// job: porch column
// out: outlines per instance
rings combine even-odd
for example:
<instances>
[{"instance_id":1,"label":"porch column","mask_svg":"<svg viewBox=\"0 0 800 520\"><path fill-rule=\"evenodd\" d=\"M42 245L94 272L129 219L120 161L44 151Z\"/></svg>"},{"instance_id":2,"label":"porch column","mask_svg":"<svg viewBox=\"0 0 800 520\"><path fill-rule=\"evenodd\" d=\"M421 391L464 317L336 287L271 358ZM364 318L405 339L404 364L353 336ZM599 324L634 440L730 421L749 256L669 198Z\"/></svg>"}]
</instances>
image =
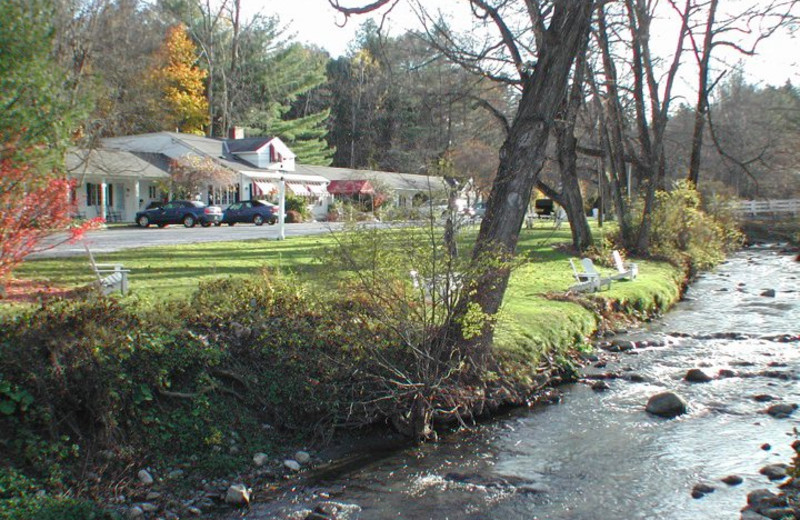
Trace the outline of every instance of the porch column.
<instances>
[{"instance_id":1,"label":"porch column","mask_svg":"<svg viewBox=\"0 0 800 520\"><path fill-rule=\"evenodd\" d=\"M107 202L106 197L107 183L105 178L101 179L100 194L100 209L101 213L99 216L103 218L105 222L107 218Z\"/></svg>"},{"instance_id":2,"label":"porch column","mask_svg":"<svg viewBox=\"0 0 800 520\"><path fill-rule=\"evenodd\" d=\"M133 210L131 214L132 217L135 217L136 212L137 212L141 209L140 196L141 198L140 191L140 181L141 180L137 179L134 184L134 199Z\"/></svg>"}]
</instances>

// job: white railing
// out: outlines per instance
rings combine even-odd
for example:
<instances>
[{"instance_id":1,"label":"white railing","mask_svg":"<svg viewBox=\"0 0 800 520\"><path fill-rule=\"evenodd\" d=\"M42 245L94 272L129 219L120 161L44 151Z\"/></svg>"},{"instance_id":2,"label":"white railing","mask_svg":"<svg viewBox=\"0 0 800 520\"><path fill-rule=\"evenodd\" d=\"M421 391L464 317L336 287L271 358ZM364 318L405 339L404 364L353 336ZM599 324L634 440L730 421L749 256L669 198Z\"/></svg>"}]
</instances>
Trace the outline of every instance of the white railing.
<instances>
[{"instance_id":1,"label":"white railing","mask_svg":"<svg viewBox=\"0 0 800 520\"><path fill-rule=\"evenodd\" d=\"M747 215L754 215L770 213L791 213L796 214L800 213L800 199L789 199L785 200L746 200L735 204L734 208L736 212Z\"/></svg>"}]
</instances>

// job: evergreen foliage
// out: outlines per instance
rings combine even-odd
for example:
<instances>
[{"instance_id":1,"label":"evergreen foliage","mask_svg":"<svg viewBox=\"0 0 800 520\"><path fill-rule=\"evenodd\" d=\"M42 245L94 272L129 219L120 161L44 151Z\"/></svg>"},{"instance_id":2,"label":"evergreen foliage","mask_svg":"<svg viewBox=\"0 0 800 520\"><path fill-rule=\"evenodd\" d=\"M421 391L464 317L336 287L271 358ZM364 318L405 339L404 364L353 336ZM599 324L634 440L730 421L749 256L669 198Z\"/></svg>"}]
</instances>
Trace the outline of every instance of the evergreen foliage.
<instances>
[{"instance_id":1,"label":"evergreen foliage","mask_svg":"<svg viewBox=\"0 0 800 520\"><path fill-rule=\"evenodd\" d=\"M255 133L278 136L298 155L298 162L307 164L330 165L333 153L325 139L327 132L326 123L331 111L327 108L313 113L297 109L293 106L303 94L317 88L326 81L324 56L304 46L294 44L265 57L262 62L257 64L252 72L259 94L255 98L263 100L252 105L246 113L244 121L245 126L254 129Z\"/></svg>"},{"instance_id":2,"label":"evergreen foliage","mask_svg":"<svg viewBox=\"0 0 800 520\"><path fill-rule=\"evenodd\" d=\"M779 87L771 86L761 87L748 81L741 73L734 73L720 84L711 100L709 111L710 125L706 125L703 152L701 156L701 177L700 188L704 195L722 194L749 199L786 199L800 197L800 177L796 174L800 153L797 143L800 139L800 90L789 82ZM683 106L671 119L669 128L671 141L670 158L673 179L683 177L688 168L689 152L684 143L694 118L694 110Z\"/></svg>"},{"instance_id":3,"label":"evergreen foliage","mask_svg":"<svg viewBox=\"0 0 800 520\"><path fill-rule=\"evenodd\" d=\"M465 71L449 62L419 34L411 32L394 38L380 35L375 24L368 21L363 24L348 57L336 59L328 64L331 117L330 142L337 148L333 164L340 166L407 172L423 172L439 158L456 153L466 157L475 146L498 149L503 137L502 127L484 105L491 105L501 113L509 112L507 89ZM468 178L476 175L466 168L456 174ZM490 162L489 169L496 169L496 163Z\"/></svg>"},{"instance_id":4,"label":"evergreen foliage","mask_svg":"<svg viewBox=\"0 0 800 520\"><path fill-rule=\"evenodd\" d=\"M69 98L68 74L52 57L54 29L52 21L54 14L52 3L44 0L4 0L0 5L0 145L15 144L16 149L30 154L30 146L44 145L50 149L63 148L67 143L82 106Z\"/></svg>"}]
</instances>

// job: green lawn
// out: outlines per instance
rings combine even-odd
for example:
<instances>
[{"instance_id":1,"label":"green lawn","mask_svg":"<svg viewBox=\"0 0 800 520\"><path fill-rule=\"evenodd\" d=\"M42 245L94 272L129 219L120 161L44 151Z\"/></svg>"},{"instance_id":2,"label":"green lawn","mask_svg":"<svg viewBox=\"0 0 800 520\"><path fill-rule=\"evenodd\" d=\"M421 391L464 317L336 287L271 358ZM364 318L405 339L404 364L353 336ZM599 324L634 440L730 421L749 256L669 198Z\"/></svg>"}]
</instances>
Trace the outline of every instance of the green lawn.
<instances>
[{"instance_id":1,"label":"green lawn","mask_svg":"<svg viewBox=\"0 0 800 520\"><path fill-rule=\"evenodd\" d=\"M142 248L95 256L97 262L119 262L131 271L130 280L131 298L160 303L169 298L185 298L195 290L201 280L221 276L248 276L267 266L293 271L300 278L318 282L326 280L326 267L318 258L323 249L335 245L332 234L288 239L284 241L256 240ZM595 314L576 302L555 300L552 296L562 296L574 281L568 261L569 255L554 245L570 242L569 228L565 226L556 232L549 226L540 224L537 228L521 230L519 252L530 257L512 276L501 312L496 343L512 356L522 359L538 358L543 351L560 351L579 342L595 329L597 319ZM678 297L679 270L665 263L640 260L640 277L635 281L614 282L611 289L597 294L601 297L615 300L628 309L647 311L673 303ZM92 275L86 256L67 258L29 260L14 273L16 277L43 280L57 286L81 286L92 282ZM467 254L476 234L474 227L462 233L462 251ZM603 231L594 228L595 237L599 237Z\"/></svg>"},{"instance_id":2,"label":"green lawn","mask_svg":"<svg viewBox=\"0 0 800 520\"><path fill-rule=\"evenodd\" d=\"M559 299L574 280L568 260L570 255L552 246L570 242L569 227L552 234L545 229L522 230L518 251L531 255L532 261L526 263L512 275L501 312L496 338L496 346L516 358L524 360L537 359L544 353L557 354L587 338L597 327L597 315L578 303ZM665 262L636 260L639 265L639 275L635 281L620 280L613 283L611 289L596 293L597 297L614 302L613 307L617 309L645 313L656 312L677 301L682 275L679 269ZM596 241L603 232L595 227L593 231ZM611 267L597 266L604 273L612 273Z\"/></svg>"},{"instance_id":3,"label":"green lawn","mask_svg":"<svg viewBox=\"0 0 800 520\"><path fill-rule=\"evenodd\" d=\"M120 263L132 271L129 276L131 293L139 297L157 300L186 297L194 291L201 280L219 276L247 276L266 266L276 267L306 274L310 277L323 271L323 266L315 261L322 248L333 245L332 237L323 235L281 241L267 240L253 240L230 242L221 242L152 247L125 250L113 253L94 254L96 263ZM28 260L13 275L18 278L27 278L45 281L57 286L78 286L90 284L94 278L86 255L76 257Z\"/></svg>"}]
</instances>

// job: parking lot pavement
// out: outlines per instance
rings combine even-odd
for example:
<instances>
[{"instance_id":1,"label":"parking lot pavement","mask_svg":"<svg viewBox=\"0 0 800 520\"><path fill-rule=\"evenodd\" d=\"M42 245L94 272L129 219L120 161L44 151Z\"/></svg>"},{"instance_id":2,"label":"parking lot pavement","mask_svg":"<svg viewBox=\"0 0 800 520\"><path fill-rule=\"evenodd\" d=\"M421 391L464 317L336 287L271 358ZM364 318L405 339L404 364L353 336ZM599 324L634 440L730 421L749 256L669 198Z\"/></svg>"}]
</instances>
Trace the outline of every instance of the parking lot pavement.
<instances>
[{"instance_id":1,"label":"parking lot pavement","mask_svg":"<svg viewBox=\"0 0 800 520\"><path fill-rule=\"evenodd\" d=\"M279 231L278 226L258 226L246 224L242 224L231 227L225 226L204 228L200 226L189 228L177 225L160 228L155 227L141 228L134 225L127 227L115 227L87 232L83 241L75 243L61 243L54 248L43 252L30 255L29 258L41 258L85 255L84 240L94 253L113 252L133 248L211 242L217 242L259 239L277 239ZM285 225L285 237L290 237L327 233L342 229L342 223L313 223L291 224ZM66 235L58 234L51 238L51 243L63 242Z\"/></svg>"}]
</instances>

